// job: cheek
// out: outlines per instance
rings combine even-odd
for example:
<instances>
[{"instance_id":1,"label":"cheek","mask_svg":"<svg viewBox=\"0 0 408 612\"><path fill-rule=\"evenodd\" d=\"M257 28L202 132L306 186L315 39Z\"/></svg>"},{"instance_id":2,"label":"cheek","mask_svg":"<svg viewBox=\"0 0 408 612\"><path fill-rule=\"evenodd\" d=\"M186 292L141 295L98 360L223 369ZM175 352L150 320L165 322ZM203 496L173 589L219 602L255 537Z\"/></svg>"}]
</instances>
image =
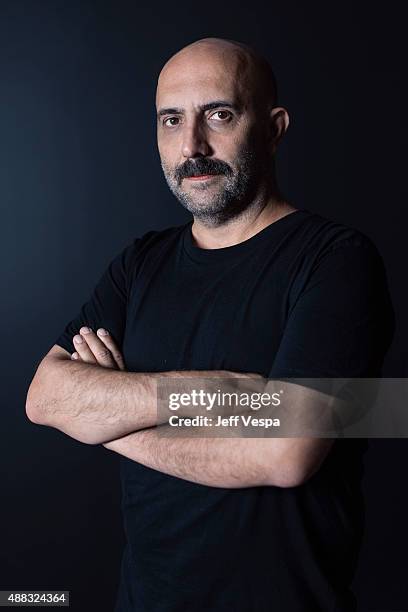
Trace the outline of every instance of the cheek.
<instances>
[{"instance_id":1,"label":"cheek","mask_svg":"<svg viewBox=\"0 0 408 612\"><path fill-rule=\"evenodd\" d=\"M163 164L165 164L167 168L171 169L175 167L180 161L180 149L176 138L171 139L162 137L163 138L158 138L157 145L158 143L158 151Z\"/></svg>"},{"instance_id":2,"label":"cheek","mask_svg":"<svg viewBox=\"0 0 408 612\"><path fill-rule=\"evenodd\" d=\"M210 144L211 146L211 153L210 157L212 157L224 162L235 168L236 160L239 154L240 144L239 140L231 137L227 138L218 137L218 138L212 140Z\"/></svg>"},{"instance_id":3,"label":"cheek","mask_svg":"<svg viewBox=\"0 0 408 612\"><path fill-rule=\"evenodd\" d=\"M236 130L227 134L220 134L213 138L212 143L214 147L214 152L215 156L226 161L228 163L233 163L240 155L241 151L247 149L251 144L251 135L247 133L247 131Z\"/></svg>"},{"instance_id":4,"label":"cheek","mask_svg":"<svg viewBox=\"0 0 408 612\"><path fill-rule=\"evenodd\" d=\"M161 163L164 167L166 171L171 173L173 172L176 165L176 164L169 152L164 148L159 148L159 152Z\"/></svg>"}]
</instances>

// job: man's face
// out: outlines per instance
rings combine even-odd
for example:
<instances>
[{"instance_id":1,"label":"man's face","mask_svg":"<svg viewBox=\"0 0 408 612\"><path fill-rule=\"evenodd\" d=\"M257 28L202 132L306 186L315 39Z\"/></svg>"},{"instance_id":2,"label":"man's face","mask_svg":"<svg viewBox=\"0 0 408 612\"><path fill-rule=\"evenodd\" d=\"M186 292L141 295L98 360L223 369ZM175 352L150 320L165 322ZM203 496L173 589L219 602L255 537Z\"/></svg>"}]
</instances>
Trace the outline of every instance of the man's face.
<instances>
[{"instance_id":1,"label":"man's face","mask_svg":"<svg viewBox=\"0 0 408 612\"><path fill-rule=\"evenodd\" d=\"M158 146L163 170L170 189L183 205L197 218L212 224L231 218L246 208L255 195L260 176L270 161L266 141L261 129L262 117L257 116L251 98L251 93L243 61L231 54L223 54L206 45L200 45L192 50L179 54L170 60L160 75L156 97Z\"/></svg>"}]
</instances>

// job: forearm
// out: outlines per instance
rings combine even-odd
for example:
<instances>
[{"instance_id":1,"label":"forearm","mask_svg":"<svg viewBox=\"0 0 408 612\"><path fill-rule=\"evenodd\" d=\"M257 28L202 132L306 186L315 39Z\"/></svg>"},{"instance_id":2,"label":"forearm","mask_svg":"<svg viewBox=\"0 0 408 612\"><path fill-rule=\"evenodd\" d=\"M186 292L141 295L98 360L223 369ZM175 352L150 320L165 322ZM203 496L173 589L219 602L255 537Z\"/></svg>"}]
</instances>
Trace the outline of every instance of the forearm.
<instances>
[{"instance_id":1,"label":"forearm","mask_svg":"<svg viewBox=\"0 0 408 612\"><path fill-rule=\"evenodd\" d=\"M306 445L310 445L311 441L294 438L269 438L265 439L253 438L232 437L228 438L197 438L165 437L171 426L163 425L158 427L132 433L119 439L104 443L105 447L143 465L186 480L213 487L237 488L256 486L275 486L284 487L295 486L302 482L303 476L302 466L297 458L305 452ZM297 460L299 468L293 470ZM203 428L201 435L206 435Z\"/></svg>"},{"instance_id":2,"label":"forearm","mask_svg":"<svg viewBox=\"0 0 408 612\"><path fill-rule=\"evenodd\" d=\"M29 392L28 401L33 407L30 412L37 415L36 422L54 427L80 441L92 444L98 444L121 437L138 430L158 425L157 394L157 380L164 377L181 378L191 377L210 378L230 378L245 377L245 374L225 371L191 371L148 373L140 373L120 371L89 364L62 359L47 365L46 373L37 372L35 383Z\"/></svg>"},{"instance_id":3,"label":"forearm","mask_svg":"<svg viewBox=\"0 0 408 612\"><path fill-rule=\"evenodd\" d=\"M252 437L244 418L227 420L227 437L218 436L219 429L214 426L214 418L201 426L182 428L168 423L141 431L133 432L121 438L104 443L105 447L132 460L167 474L208 486L231 488L257 486L293 487L301 484L317 471L331 447L333 440L327 437L327 431L332 431L332 410L339 405L336 399L314 390L286 382L270 380L266 388L271 392L280 388L286 399L280 410L268 408L257 410L256 416L263 417L280 416L279 437L264 433L264 438ZM262 383L262 381L245 381L245 386ZM318 432L322 432L323 438L315 437ZM310 430L314 435L308 437Z\"/></svg>"}]
</instances>

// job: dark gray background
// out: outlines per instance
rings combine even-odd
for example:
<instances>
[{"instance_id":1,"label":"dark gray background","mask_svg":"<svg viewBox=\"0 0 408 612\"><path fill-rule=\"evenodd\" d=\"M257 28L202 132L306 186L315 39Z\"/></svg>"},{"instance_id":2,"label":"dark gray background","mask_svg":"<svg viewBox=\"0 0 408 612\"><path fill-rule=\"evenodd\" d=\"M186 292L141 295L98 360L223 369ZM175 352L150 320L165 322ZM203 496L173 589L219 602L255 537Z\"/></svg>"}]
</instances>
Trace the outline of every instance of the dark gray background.
<instances>
[{"instance_id":1,"label":"dark gray background","mask_svg":"<svg viewBox=\"0 0 408 612\"><path fill-rule=\"evenodd\" d=\"M33 425L25 416L25 396L36 365L86 298L109 261L133 238L147 231L185 222L190 217L169 192L161 172L155 139L154 91L157 74L164 61L179 48L202 36L222 36L253 44L274 64L280 90L280 101L290 112L291 125L279 152L278 171L283 192L296 207L305 207L360 229L375 241L385 260L397 318L397 336L385 363L384 376L407 376L406 203L405 57L402 3L296 2L203 3L151 3L137 8L135 2L0 1L0 199L2 210L2 396L0 588L70 589L73 610L113 610L123 536L121 528L118 457L102 447L88 447L52 429ZM367 510L366 531L355 587L363 610L408 608L406 573L408 565L408 501L406 479L406 440L371 440L364 481Z\"/></svg>"}]
</instances>

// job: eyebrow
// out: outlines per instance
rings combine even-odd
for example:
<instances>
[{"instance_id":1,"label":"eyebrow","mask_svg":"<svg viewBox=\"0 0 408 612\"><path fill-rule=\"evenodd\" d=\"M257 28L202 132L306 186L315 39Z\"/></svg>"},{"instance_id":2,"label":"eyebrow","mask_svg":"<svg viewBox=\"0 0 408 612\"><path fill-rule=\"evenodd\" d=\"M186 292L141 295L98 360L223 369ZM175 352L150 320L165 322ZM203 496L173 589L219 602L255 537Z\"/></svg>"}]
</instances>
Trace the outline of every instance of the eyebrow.
<instances>
[{"instance_id":1,"label":"eyebrow","mask_svg":"<svg viewBox=\"0 0 408 612\"><path fill-rule=\"evenodd\" d=\"M218 100L204 104L199 107L201 111L213 110L219 107L225 107L230 108L238 112L240 111L240 107L238 105L225 100ZM157 117L158 119L163 116L169 114L183 114L183 108L161 108L157 113Z\"/></svg>"}]
</instances>

